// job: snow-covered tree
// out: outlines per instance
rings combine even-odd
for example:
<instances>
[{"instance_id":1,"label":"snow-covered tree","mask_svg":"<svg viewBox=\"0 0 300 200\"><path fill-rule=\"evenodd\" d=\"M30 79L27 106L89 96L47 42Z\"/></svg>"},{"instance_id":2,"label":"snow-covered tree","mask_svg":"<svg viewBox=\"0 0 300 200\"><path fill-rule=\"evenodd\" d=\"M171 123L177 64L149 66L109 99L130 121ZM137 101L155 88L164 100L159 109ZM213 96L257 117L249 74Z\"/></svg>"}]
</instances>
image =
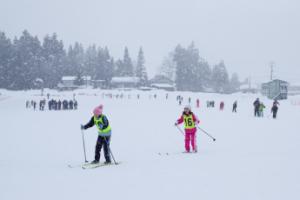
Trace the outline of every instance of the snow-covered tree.
<instances>
[{"instance_id":1,"label":"snow-covered tree","mask_svg":"<svg viewBox=\"0 0 300 200\"><path fill-rule=\"evenodd\" d=\"M44 39L42 47L42 55L43 59L42 66L42 73L41 77L44 82L44 86L46 87L53 88L57 86L63 75L63 69L65 64L66 58L66 51L65 53L63 42L58 40L56 34L54 33L51 37L47 35Z\"/></svg>"},{"instance_id":2,"label":"snow-covered tree","mask_svg":"<svg viewBox=\"0 0 300 200\"><path fill-rule=\"evenodd\" d=\"M139 85L142 86L143 86L147 85L148 79L147 73L145 65L145 60L143 51L142 46L139 50L137 61L136 72L136 76L139 77L140 81Z\"/></svg>"},{"instance_id":3,"label":"snow-covered tree","mask_svg":"<svg viewBox=\"0 0 300 200\"><path fill-rule=\"evenodd\" d=\"M212 85L215 92L221 93L225 93L229 92L230 89L229 84L229 79L227 71L225 66L224 61L221 61L221 62L213 67L212 74Z\"/></svg>"},{"instance_id":4,"label":"snow-covered tree","mask_svg":"<svg viewBox=\"0 0 300 200\"><path fill-rule=\"evenodd\" d=\"M29 32L25 30L19 39L15 38L13 45L14 49L14 54L12 60L12 65L9 70L12 70L12 79L10 85L9 83L9 88L14 89L30 89L35 87L34 81L42 75L41 65L42 63L42 58L41 54L42 50L41 44L39 40L35 35L35 37L31 36Z\"/></svg>"},{"instance_id":5,"label":"snow-covered tree","mask_svg":"<svg viewBox=\"0 0 300 200\"><path fill-rule=\"evenodd\" d=\"M9 38L7 38L4 32L0 32L0 88L7 88L7 87L10 83L11 78L12 80L12 73L11 64L13 53L13 49L12 44Z\"/></svg>"}]
</instances>

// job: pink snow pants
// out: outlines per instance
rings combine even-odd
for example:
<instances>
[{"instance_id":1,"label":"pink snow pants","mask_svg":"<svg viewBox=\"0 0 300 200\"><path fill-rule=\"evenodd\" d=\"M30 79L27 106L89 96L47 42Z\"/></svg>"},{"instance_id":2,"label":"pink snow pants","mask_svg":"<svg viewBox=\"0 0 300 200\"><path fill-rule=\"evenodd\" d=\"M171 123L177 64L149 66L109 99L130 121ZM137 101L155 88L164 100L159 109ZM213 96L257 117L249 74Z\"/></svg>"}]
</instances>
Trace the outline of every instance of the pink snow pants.
<instances>
[{"instance_id":1,"label":"pink snow pants","mask_svg":"<svg viewBox=\"0 0 300 200\"><path fill-rule=\"evenodd\" d=\"M197 151L196 136L196 131L186 131L185 134L185 150L188 152L190 152L190 143L192 147L193 152L194 151Z\"/></svg>"}]
</instances>

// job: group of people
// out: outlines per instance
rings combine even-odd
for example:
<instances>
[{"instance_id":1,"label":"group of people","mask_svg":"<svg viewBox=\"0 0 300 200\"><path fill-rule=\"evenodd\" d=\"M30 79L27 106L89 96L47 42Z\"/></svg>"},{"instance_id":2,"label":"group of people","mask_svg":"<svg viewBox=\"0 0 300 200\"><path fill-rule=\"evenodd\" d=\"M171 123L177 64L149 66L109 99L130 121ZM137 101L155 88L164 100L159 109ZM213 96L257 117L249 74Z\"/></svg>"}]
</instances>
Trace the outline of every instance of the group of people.
<instances>
[{"instance_id":1,"label":"group of people","mask_svg":"<svg viewBox=\"0 0 300 200\"><path fill-rule=\"evenodd\" d=\"M258 97L253 103L254 109L254 116L257 117L264 117L264 110L266 107L263 102L260 101ZM272 115L273 113L273 118L276 119L277 115L279 102L276 100L274 100L271 110Z\"/></svg>"},{"instance_id":2,"label":"group of people","mask_svg":"<svg viewBox=\"0 0 300 200\"><path fill-rule=\"evenodd\" d=\"M100 153L103 146L104 152L104 156L105 160L104 164L111 164L111 156L110 143L112 131L108 118L103 113L103 106L102 104L93 109L93 115L87 124L80 126L81 130L85 130L94 126L96 126L98 133L98 137L96 143L94 160L90 164L98 164L100 161ZM192 112L191 108L189 105L185 106L182 114L179 119L175 123L175 127L183 123L185 131L185 153L197 153L197 149L196 138L197 127L200 122L196 115Z\"/></svg>"},{"instance_id":3,"label":"group of people","mask_svg":"<svg viewBox=\"0 0 300 200\"><path fill-rule=\"evenodd\" d=\"M46 107L47 103L48 105L48 110L77 110L78 108L78 104L77 100L56 100L52 99L47 102L46 99L43 99L38 102L34 100L29 101L28 99L26 102L26 107L27 109L31 108L34 110L39 109L40 111L44 111ZM37 108L37 103L39 106L39 108Z\"/></svg>"},{"instance_id":4,"label":"group of people","mask_svg":"<svg viewBox=\"0 0 300 200\"><path fill-rule=\"evenodd\" d=\"M48 109L51 110L77 110L78 108L78 104L77 100L73 99L75 100L55 100L53 99L48 102Z\"/></svg>"},{"instance_id":5,"label":"group of people","mask_svg":"<svg viewBox=\"0 0 300 200\"><path fill-rule=\"evenodd\" d=\"M95 149L95 155L94 160L90 163L94 164L98 164L100 160L100 153L103 146L104 152L105 164L111 164L111 156L110 145L112 130L108 119L103 113L103 106L102 104L98 106L93 110L93 115L87 124L81 125L81 129L85 130L94 126L96 126L98 131L98 136ZM184 143L186 153L197 153L198 149L197 148L196 136L197 128L199 125L200 121L197 116L193 113L190 105L186 105L184 109L178 120L176 120L175 125L176 126L183 124L185 133L184 134L185 138ZM265 109L265 105L257 98L253 104L254 106L254 115L258 117L263 117L263 110ZM271 111L273 114L273 118L276 118L279 102L275 100L272 107ZM234 101L233 106L232 112L237 112L237 101ZM223 100L220 103L220 109L224 109L224 104ZM182 97L177 96L177 101L182 101ZM212 104L208 102L207 106L211 106ZM198 100L198 104L200 103Z\"/></svg>"}]
</instances>

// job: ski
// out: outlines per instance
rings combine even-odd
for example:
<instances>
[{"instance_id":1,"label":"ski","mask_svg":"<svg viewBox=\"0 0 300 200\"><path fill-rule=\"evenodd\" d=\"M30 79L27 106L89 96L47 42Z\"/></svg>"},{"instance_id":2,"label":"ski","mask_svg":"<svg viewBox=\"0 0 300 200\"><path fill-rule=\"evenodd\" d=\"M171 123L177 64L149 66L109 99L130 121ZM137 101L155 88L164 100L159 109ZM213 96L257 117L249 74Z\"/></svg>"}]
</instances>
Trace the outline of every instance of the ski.
<instances>
[{"instance_id":1,"label":"ski","mask_svg":"<svg viewBox=\"0 0 300 200\"><path fill-rule=\"evenodd\" d=\"M92 169L100 167L108 166L115 165L119 165L120 163L119 161L118 163L114 164L116 163L104 164L106 163L100 163L94 164L90 163L86 165L84 165L83 164L82 169Z\"/></svg>"},{"instance_id":2,"label":"ski","mask_svg":"<svg viewBox=\"0 0 300 200\"><path fill-rule=\"evenodd\" d=\"M67 166L70 168L76 168L80 167L91 164L89 163L82 163L80 164L68 164Z\"/></svg>"},{"instance_id":3,"label":"ski","mask_svg":"<svg viewBox=\"0 0 300 200\"><path fill-rule=\"evenodd\" d=\"M158 155L162 156L165 155L170 155L168 154L170 153L166 152L161 153L163 152L158 152Z\"/></svg>"},{"instance_id":4,"label":"ski","mask_svg":"<svg viewBox=\"0 0 300 200\"><path fill-rule=\"evenodd\" d=\"M166 152L158 152L157 154L160 156L168 156L172 155L185 154L197 154L197 152L187 152L183 151L185 152L176 152L172 153Z\"/></svg>"},{"instance_id":5,"label":"ski","mask_svg":"<svg viewBox=\"0 0 300 200\"><path fill-rule=\"evenodd\" d=\"M70 168L78 168L87 169L91 169L104 166L117 165L121 164L120 163L119 161L118 163L114 164L116 163L107 164L103 163L99 163L95 164L89 163L73 164L68 164L67 166Z\"/></svg>"}]
</instances>

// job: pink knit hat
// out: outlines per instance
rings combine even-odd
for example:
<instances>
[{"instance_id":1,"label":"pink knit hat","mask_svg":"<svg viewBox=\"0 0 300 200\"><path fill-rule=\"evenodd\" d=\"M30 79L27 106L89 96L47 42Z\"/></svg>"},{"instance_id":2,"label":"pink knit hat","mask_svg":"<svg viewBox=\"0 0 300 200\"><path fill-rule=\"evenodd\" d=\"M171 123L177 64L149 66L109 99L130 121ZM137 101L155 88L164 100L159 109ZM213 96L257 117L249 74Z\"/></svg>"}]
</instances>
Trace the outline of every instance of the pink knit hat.
<instances>
[{"instance_id":1,"label":"pink knit hat","mask_svg":"<svg viewBox=\"0 0 300 200\"><path fill-rule=\"evenodd\" d=\"M96 116L98 116L102 114L103 109L103 105L101 103L100 105L95 108L94 107L93 114Z\"/></svg>"}]
</instances>

